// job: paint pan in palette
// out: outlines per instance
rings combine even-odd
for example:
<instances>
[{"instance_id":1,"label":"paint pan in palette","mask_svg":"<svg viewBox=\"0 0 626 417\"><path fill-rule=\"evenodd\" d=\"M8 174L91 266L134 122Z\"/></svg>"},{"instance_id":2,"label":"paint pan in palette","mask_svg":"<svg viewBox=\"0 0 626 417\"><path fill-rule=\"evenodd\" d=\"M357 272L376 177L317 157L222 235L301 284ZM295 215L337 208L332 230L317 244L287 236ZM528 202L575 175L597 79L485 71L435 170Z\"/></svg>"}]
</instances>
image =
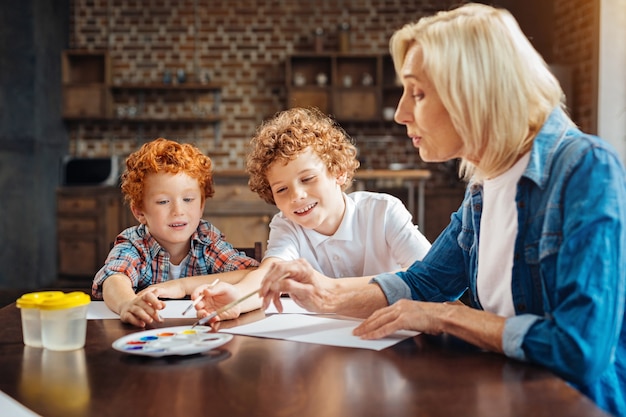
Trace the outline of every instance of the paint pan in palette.
<instances>
[{"instance_id":1,"label":"paint pan in palette","mask_svg":"<svg viewBox=\"0 0 626 417\"><path fill-rule=\"evenodd\" d=\"M214 333L210 327L206 326L197 326L193 329L188 326L180 326L178 327L172 327L148 330L131 334L118 339L113 343L112 347L120 352L137 355L158 357L170 355L191 355L211 350L223 345L231 340L233 336L229 334Z\"/></svg>"}]
</instances>

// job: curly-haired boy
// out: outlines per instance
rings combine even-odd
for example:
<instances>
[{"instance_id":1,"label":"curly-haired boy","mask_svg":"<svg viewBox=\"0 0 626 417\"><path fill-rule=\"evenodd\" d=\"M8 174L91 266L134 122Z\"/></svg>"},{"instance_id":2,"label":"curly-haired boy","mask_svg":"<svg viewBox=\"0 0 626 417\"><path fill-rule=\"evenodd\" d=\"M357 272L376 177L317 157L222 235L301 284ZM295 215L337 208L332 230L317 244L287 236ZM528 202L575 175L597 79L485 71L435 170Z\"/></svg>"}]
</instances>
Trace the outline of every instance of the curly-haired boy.
<instances>
[{"instance_id":1,"label":"curly-haired boy","mask_svg":"<svg viewBox=\"0 0 626 417\"><path fill-rule=\"evenodd\" d=\"M109 308L120 315L122 321L141 327L155 320L160 321L159 310L166 306L158 297L183 298L195 286L206 279L205 275L220 273L220 280L238 282L246 272L246 268L258 266L258 262L239 252L223 239L222 233L208 221L201 219L206 200L214 195L211 159L191 145L159 138L146 144L127 158L125 171L122 176L121 188L133 214L140 223L121 232L117 237L103 267L98 271L93 280L92 293L95 298L103 298ZM189 287L164 285L172 280L192 276L202 281L187 280Z\"/></svg>"}]
</instances>

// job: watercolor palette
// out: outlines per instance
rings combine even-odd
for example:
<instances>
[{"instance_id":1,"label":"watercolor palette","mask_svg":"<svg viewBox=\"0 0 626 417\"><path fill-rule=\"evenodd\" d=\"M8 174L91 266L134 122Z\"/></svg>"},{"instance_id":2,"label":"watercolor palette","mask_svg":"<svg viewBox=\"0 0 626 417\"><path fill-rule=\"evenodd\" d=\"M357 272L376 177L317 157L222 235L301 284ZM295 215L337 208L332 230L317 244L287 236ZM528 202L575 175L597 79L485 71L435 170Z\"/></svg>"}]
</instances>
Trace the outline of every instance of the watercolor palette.
<instances>
[{"instance_id":1,"label":"watercolor palette","mask_svg":"<svg viewBox=\"0 0 626 417\"><path fill-rule=\"evenodd\" d=\"M176 327L162 328L143 331L124 336L116 340L112 345L113 348L121 352L131 354L158 357L170 355L191 355L211 350L229 342L234 336L230 334L214 333L210 327L206 326L197 326L192 329L191 326L180 326Z\"/></svg>"}]
</instances>

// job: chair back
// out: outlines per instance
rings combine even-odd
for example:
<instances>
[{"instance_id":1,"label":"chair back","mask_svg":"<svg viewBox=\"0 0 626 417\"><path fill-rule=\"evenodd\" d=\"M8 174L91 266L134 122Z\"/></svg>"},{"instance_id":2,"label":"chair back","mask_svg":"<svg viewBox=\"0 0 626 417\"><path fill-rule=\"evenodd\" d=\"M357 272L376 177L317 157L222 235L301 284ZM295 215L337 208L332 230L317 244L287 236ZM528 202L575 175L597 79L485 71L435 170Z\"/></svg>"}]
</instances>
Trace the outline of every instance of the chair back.
<instances>
[{"instance_id":1,"label":"chair back","mask_svg":"<svg viewBox=\"0 0 626 417\"><path fill-rule=\"evenodd\" d=\"M248 257L256 259L259 262L261 262L263 254L262 253L262 243L259 241L255 242L253 247L241 247L236 249L238 250L245 253Z\"/></svg>"}]
</instances>

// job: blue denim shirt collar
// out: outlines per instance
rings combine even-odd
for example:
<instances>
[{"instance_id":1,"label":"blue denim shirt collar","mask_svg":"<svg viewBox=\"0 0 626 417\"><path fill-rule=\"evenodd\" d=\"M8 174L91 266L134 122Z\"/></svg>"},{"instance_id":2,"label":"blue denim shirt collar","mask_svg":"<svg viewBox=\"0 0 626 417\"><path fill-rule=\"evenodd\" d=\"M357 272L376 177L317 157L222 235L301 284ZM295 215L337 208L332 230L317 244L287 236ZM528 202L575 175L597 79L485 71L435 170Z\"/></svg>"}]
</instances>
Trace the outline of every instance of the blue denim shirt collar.
<instances>
[{"instance_id":1,"label":"blue denim shirt collar","mask_svg":"<svg viewBox=\"0 0 626 417\"><path fill-rule=\"evenodd\" d=\"M541 189L545 189L548 182L556 151L559 147L562 140L564 140L565 134L569 128L573 127L570 121L565 115L563 110L558 106L551 113L535 138L533 144L528 165L522 176L531 180L537 184Z\"/></svg>"}]
</instances>

